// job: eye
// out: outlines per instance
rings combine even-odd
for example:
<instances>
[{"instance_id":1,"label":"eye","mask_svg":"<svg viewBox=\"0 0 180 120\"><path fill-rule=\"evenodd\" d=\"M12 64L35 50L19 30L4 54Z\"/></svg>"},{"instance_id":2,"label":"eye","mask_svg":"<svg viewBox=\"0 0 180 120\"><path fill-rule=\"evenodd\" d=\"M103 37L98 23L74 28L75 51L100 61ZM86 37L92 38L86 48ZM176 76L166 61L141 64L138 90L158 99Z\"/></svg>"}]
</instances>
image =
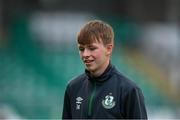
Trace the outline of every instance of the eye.
<instances>
[{"instance_id":1,"label":"eye","mask_svg":"<svg viewBox=\"0 0 180 120\"><path fill-rule=\"evenodd\" d=\"M92 51L98 49L95 47L90 47L89 49Z\"/></svg>"},{"instance_id":2,"label":"eye","mask_svg":"<svg viewBox=\"0 0 180 120\"><path fill-rule=\"evenodd\" d=\"M79 51L84 51L84 48L83 47L79 47Z\"/></svg>"}]
</instances>

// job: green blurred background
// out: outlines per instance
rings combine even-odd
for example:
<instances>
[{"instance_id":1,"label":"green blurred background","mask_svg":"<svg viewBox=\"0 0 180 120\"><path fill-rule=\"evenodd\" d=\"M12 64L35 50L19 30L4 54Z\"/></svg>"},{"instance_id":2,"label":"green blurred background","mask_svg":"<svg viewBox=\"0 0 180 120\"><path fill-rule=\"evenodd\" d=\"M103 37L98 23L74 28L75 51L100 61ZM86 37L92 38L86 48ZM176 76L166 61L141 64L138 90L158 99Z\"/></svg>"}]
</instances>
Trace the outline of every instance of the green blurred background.
<instances>
[{"instance_id":1,"label":"green blurred background","mask_svg":"<svg viewBox=\"0 0 180 120\"><path fill-rule=\"evenodd\" d=\"M75 1L61 0L18 0L14 1L8 0L1 0L0 3L0 119L60 119L62 114L63 98L65 88L69 80L81 73L84 72L84 66L80 60L78 50L76 46L76 35L82 25L86 22L93 19L100 19L105 21L112 25L115 33L115 46L111 62L124 74L137 83L142 90L144 94L149 119L180 119L180 96L178 92L180 83L180 45L179 36L180 32L179 28L180 18L178 10L180 9L180 1L176 0L146 0L148 1L138 0L134 1L128 0L107 0L103 1L89 0L79 0Z\"/></svg>"}]
</instances>

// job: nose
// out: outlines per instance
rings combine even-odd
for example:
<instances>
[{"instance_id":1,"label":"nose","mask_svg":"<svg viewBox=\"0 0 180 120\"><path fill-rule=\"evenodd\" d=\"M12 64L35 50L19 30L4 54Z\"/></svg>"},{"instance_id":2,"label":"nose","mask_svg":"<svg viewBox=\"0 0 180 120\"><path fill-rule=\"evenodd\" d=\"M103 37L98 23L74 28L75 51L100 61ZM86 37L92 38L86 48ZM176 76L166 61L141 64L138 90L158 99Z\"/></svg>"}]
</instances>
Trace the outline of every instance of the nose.
<instances>
[{"instance_id":1,"label":"nose","mask_svg":"<svg viewBox=\"0 0 180 120\"><path fill-rule=\"evenodd\" d=\"M89 57L90 55L90 51L87 49L85 49L82 53L82 57Z\"/></svg>"}]
</instances>

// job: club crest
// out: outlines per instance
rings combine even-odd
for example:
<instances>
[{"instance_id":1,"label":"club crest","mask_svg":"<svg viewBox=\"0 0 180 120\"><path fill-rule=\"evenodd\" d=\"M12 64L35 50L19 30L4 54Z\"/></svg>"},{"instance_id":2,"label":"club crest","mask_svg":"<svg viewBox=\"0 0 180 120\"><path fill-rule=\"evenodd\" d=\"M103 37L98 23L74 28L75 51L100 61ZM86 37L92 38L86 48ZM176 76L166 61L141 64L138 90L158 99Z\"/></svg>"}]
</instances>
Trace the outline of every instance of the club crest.
<instances>
[{"instance_id":1,"label":"club crest","mask_svg":"<svg viewBox=\"0 0 180 120\"><path fill-rule=\"evenodd\" d=\"M102 100L102 104L104 108L109 109L113 108L115 105L114 97L111 95L113 93L108 94L110 95L106 95L104 100Z\"/></svg>"}]
</instances>

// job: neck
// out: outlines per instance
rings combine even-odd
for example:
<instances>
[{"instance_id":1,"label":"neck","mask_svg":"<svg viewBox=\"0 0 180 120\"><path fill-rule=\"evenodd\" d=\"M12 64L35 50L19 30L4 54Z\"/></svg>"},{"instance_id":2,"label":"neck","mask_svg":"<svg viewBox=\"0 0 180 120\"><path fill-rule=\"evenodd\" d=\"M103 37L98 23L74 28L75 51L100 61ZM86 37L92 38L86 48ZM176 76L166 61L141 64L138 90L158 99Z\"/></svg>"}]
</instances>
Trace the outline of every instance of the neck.
<instances>
[{"instance_id":1,"label":"neck","mask_svg":"<svg viewBox=\"0 0 180 120\"><path fill-rule=\"evenodd\" d=\"M106 69L108 66L110 62L109 60L98 70L90 72L93 76L97 77L103 74Z\"/></svg>"}]
</instances>

